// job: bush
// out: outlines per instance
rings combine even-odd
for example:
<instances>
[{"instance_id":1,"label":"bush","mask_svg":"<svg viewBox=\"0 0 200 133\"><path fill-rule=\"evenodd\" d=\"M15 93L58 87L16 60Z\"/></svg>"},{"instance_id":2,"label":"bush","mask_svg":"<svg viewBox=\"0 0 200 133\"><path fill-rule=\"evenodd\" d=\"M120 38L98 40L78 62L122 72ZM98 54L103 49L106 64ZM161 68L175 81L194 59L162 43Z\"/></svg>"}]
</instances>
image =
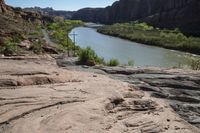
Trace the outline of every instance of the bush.
<instances>
[{"instance_id":1,"label":"bush","mask_svg":"<svg viewBox=\"0 0 200 133\"><path fill-rule=\"evenodd\" d=\"M32 51L36 54L42 54L43 52L42 43L39 39L39 41L34 43L31 49L32 49Z\"/></svg>"},{"instance_id":2,"label":"bush","mask_svg":"<svg viewBox=\"0 0 200 133\"><path fill-rule=\"evenodd\" d=\"M84 23L82 21L78 20L66 20L63 22L67 25L82 25Z\"/></svg>"},{"instance_id":3,"label":"bush","mask_svg":"<svg viewBox=\"0 0 200 133\"><path fill-rule=\"evenodd\" d=\"M151 26L150 26L146 23L139 23L137 22L133 24L134 28L139 29L137 30L142 30L146 31L149 30L153 30L155 28Z\"/></svg>"},{"instance_id":4,"label":"bush","mask_svg":"<svg viewBox=\"0 0 200 133\"><path fill-rule=\"evenodd\" d=\"M17 46L15 42L14 42L12 38L6 38L4 41L3 45L1 46L0 47L0 53L4 54L5 55L11 55L16 53L17 51Z\"/></svg>"},{"instance_id":5,"label":"bush","mask_svg":"<svg viewBox=\"0 0 200 133\"><path fill-rule=\"evenodd\" d=\"M134 61L132 60L128 60L128 65L130 66L134 66Z\"/></svg>"},{"instance_id":6,"label":"bush","mask_svg":"<svg viewBox=\"0 0 200 133\"><path fill-rule=\"evenodd\" d=\"M192 59L191 64L191 69L194 70L200 70L200 59Z\"/></svg>"},{"instance_id":7,"label":"bush","mask_svg":"<svg viewBox=\"0 0 200 133\"><path fill-rule=\"evenodd\" d=\"M81 49L79 53L79 61L83 64L87 64L89 62L93 62L94 64L98 63L96 64L100 64L104 63L104 59L103 58L99 58L94 51L94 49L93 51L90 47L86 47L86 48Z\"/></svg>"},{"instance_id":8,"label":"bush","mask_svg":"<svg viewBox=\"0 0 200 133\"><path fill-rule=\"evenodd\" d=\"M119 65L119 61L116 59L112 58L107 64L109 66L118 66Z\"/></svg>"},{"instance_id":9,"label":"bush","mask_svg":"<svg viewBox=\"0 0 200 133\"><path fill-rule=\"evenodd\" d=\"M48 30L55 30L59 28L59 23L52 23L47 25Z\"/></svg>"}]
</instances>

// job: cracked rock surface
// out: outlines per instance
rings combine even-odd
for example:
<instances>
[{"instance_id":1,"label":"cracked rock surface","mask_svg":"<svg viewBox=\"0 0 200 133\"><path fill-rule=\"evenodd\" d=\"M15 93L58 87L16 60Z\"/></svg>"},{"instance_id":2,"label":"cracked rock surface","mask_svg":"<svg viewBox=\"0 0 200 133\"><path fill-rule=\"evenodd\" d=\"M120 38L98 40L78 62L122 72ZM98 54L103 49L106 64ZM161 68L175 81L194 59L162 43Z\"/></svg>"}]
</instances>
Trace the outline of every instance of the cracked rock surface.
<instances>
[{"instance_id":1,"label":"cracked rock surface","mask_svg":"<svg viewBox=\"0 0 200 133\"><path fill-rule=\"evenodd\" d=\"M185 70L177 69L156 68L152 67L143 68L125 67L114 67L98 66L92 67L69 65L68 66L69 62L73 62L72 58L69 60L62 60L58 62L63 64L61 65L69 70L86 71L97 73L109 76L113 79L118 80L129 83L129 85L142 91L148 92L152 97L165 100L174 110L182 118L191 124L199 128L200 128L200 71ZM128 94L127 97L131 96L131 94Z\"/></svg>"},{"instance_id":2,"label":"cracked rock surface","mask_svg":"<svg viewBox=\"0 0 200 133\"><path fill-rule=\"evenodd\" d=\"M43 59L39 58L31 59L26 58L18 60L16 60L9 58L11 59L0 59L0 133L66 133L148 133L198 133L199 129L185 121L177 114L173 110L163 99L153 97L148 93L128 83L118 80L109 78L107 75L102 75L90 72L83 72L59 68L53 59Z\"/></svg>"}]
</instances>

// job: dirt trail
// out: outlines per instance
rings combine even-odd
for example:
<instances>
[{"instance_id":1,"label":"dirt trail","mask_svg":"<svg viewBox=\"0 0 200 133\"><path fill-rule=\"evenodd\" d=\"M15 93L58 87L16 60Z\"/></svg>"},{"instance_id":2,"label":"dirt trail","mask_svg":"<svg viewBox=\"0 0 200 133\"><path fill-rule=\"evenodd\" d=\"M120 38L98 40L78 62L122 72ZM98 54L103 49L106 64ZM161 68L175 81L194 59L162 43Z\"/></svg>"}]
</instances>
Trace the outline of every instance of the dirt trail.
<instances>
[{"instance_id":1,"label":"dirt trail","mask_svg":"<svg viewBox=\"0 0 200 133\"><path fill-rule=\"evenodd\" d=\"M46 30L44 29L42 29L42 32L44 36L45 41L46 39L47 44L51 45L49 46L55 47L56 45L56 44L52 42Z\"/></svg>"},{"instance_id":2,"label":"dirt trail","mask_svg":"<svg viewBox=\"0 0 200 133\"><path fill-rule=\"evenodd\" d=\"M0 133L66 133L198 133L198 129L180 118L171 108L171 107L162 100L152 97L147 93L141 90L135 88L124 82L118 80L114 80L106 76L92 73L72 71L66 70L58 67L53 59L44 59L38 58L27 60L28 58L18 60L6 59L0 60Z\"/></svg>"}]
</instances>

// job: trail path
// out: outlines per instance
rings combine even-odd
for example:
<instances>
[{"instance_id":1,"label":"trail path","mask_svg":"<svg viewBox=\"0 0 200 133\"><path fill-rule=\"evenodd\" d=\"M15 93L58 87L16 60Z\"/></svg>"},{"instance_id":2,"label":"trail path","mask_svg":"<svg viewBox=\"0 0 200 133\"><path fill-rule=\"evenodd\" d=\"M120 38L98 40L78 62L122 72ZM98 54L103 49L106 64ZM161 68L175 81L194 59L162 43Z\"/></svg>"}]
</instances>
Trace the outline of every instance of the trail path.
<instances>
[{"instance_id":1,"label":"trail path","mask_svg":"<svg viewBox=\"0 0 200 133\"><path fill-rule=\"evenodd\" d=\"M53 42L52 42L46 30L44 29L42 29L42 32L44 36L44 38L49 45L55 47L57 45Z\"/></svg>"}]
</instances>

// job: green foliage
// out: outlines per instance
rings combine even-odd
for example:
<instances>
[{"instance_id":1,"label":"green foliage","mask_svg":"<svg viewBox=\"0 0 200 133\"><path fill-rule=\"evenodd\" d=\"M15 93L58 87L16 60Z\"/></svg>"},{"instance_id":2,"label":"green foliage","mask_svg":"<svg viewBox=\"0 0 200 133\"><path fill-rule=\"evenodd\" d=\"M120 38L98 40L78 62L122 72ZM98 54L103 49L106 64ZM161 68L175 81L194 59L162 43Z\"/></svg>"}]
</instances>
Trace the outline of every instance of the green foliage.
<instances>
[{"instance_id":1,"label":"green foliage","mask_svg":"<svg viewBox=\"0 0 200 133\"><path fill-rule=\"evenodd\" d=\"M127 23L119 23L107 26L100 27L97 31L101 33L118 37L136 42L145 44L152 45L173 49L189 52L196 54L200 54L200 38L190 37L185 36L183 33L181 33L179 29L171 30L155 28L145 23L140 23L136 21L137 22Z\"/></svg>"},{"instance_id":2,"label":"green foliage","mask_svg":"<svg viewBox=\"0 0 200 133\"><path fill-rule=\"evenodd\" d=\"M7 55L11 55L17 53L17 48L16 41L15 43L13 39L8 37L8 38L5 39L3 44L4 45L0 46L0 53Z\"/></svg>"},{"instance_id":3,"label":"green foliage","mask_svg":"<svg viewBox=\"0 0 200 133\"><path fill-rule=\"evenodd\" d=\"M133 26L135 29L147 31L148 30L153 30L155 28L152 26L150 26L146 23L141 23L135 22L137 23L133 23Z\"/></svg>"},{"instance_id":4,"label":"green foliage","mask_svg":"<svg viewBox=\"0 0 200 133\"><path fill-rule=\"evenodd\" d=\"M95 52L90 47L86 47L86 48L81 49L79 55L79 61L84 64L87 64L89 62L95 62L93 63L97 64L95 63L100 64L104 63L104 59L97 56Z\"/></svg>"},{"instance_id":5,"label":"green foliage","mask_svg":"<svg viewBox=\"0 0 200 133\"><path fill-rule=\"evenodd\" d=\"M62 22L60 22L52 23L47 26L47 28L51 33L50 38L51 36L51 38L54 42L54 43L58 44L57 47L57 49L64 51L68 51L69 54L71 52L69 51L74 51L74 55L78 54L75 52L78 51L79 47L78 49L68 36L69 33L71 29L73 29L75 27L79 26L83 24L83 22L78 20L66 20Z\"/></svg>"},{"instance_id":6,"label":"green foliage","mask_svg":"<svg viewBox=\"0 0 200 133\"><path fill-rule=\"evenodd\" d=\"M13 35L11 40L13 41L11 42L20 43L22 40L22 35L20 34L15 34Z\"/></svg>"},{"instance_id":7,"label":"green foliage","mask_svg":"<svg viewBox=\"0 0 200 133\"><path fill-rule=\"evenodd\" d=\"M63 22L58 22L52 23L47 25L47 29L50 30L62 30L60 29L64 30L67 30L68 31L72 29L74 27L78 26L83 25L83 22L78 20L66 20Z\"/></svg>"},{"instance_id":8,"label":"green foliage","mask_svg":"<svg viewBox=\"0 0 200 133\"><path fill-rule=\"evenodd\" d=\"M128 65L130 66L134 66L134 61L132 60L128 60Z\"/></svg>"},{"instance_id":9,"label":"green foliage","mask_svg":"<svg viewBox=\"0 0 200 133\"><path fill-rule=\"evenodd\" d=\"M48 30L55 30L59 28L59 23L52 23L47 25Z\"/></svg>"},{"instance_id":10,"label":"green foliage","mask_svg":"<svg viewBox=\"0 0 200 133\"><path fill-rule=\"evenodd\" d=\"M40 32L36 31L32 31L34 32L30 32L29 35L32 36L36 36L40 35Z\"/></svg>"},{"instance_id":11,"label":"green foliage","mask_svg":"<svg viewBox=\"0 0 200 133\"><path fill-rule=\"evenodd\" d=\"M119 65L119 61L116 59L113 58L111 59L110 60L107 64L109 66L118 66Z\"/></svg>"},{"instance_id":12,"label":"green foliage","mask_svg":"<svg viewBox=\"0 0 200 133\"><path fill-rule=\"evenodd\" d=\"M31 49L32 49L32 51L36 54L42 54L43 52L42 43L43 45L42 41L39 40L38 42L34 42L34 43Z\"/></svg>"},{"instance_id":13,"label":"green foliage","mask_svg":"<svg viewBox=\"0 0 200 133\"><path fill-rule=\"evenodd\" d=\"M200 59L192 59L191 64L191 69L194 70L200 70Z\"/></svg>"},{"instance_id":14,"label":"green foliage","mask_svg":"<svg viewBox=\"0 0 200 133\"><path fill-rule=\"evenodd\" d=\"M67 25L82 25L84 23L82 21L78 20L66 20L63 22Z\"/></svg>"},{"instance_id":15,"label":"green foliage","mask_svg":"<svg viewBox=\"0 0 200 133\"><path fill-rule=\"evenodd\" d=\"M60 41L61 42L66 39L66 32L62 30L55 30L57 31L53 31L53 32L52 36L51 36L54 40L59 42Z\"/></svg>"},{"instance_id":16,"label":"green foliage","mask_svg":"<svg viewBox=\"0 0 200 133\"><path fill-rule=\"evenodd\" d=\"M162 31L161 33L160 31L160 36L164 43L165 42L169 42L170 43L172 41L178 43L176 44L180 44L186 41L187 41L188 38L183 34L180 32L176 33L172 32L166 32Z\"/></svg>"}]
</instances>

